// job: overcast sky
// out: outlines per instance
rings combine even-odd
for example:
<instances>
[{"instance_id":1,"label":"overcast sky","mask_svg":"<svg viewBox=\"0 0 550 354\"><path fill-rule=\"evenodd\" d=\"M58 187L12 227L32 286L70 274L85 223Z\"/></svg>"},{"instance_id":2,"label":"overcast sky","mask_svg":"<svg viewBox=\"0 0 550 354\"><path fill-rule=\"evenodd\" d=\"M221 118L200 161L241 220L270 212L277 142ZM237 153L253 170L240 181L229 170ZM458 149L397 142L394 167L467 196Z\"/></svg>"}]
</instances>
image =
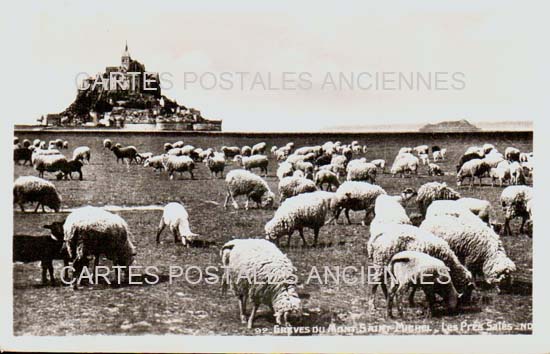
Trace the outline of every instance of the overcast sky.
<instances>
[{"instance_id":1,"label":"overcast sky","mask_svg":"<svg viewBox=\"0 0 550 354\"><path fill-rule=\"evenodd\" d=\"M269 5L257 2L211 2L207 5L181 1L149 2L133 1L76 3L69 1L18 3L18 8L2 13L2 34L7 37L7 49L4 53L3 88L10 98L2 106L3 116L19 123L33 122L42 114L63 111L76 96L75 76L80 72L96 73L111 65L119 65L126 39L132 56L143 63L149 71L170 73L173 87L163 91L166 95L189 107L200 109L204 117L224 120L224 130L284 131L293 130L318 130L330 125L426 122L464 118L472 121L535 120L543 113L543 98L548 97L549 66L547 11L521 2L462 2L455 4L432 1L411 4L407 1L337 3L333 6L297 5L295 1L282 1ZM358 88L322 86L327 76L373 74L381 72L432 75L436 72L461 73L462 89L437 90L433 89L364 89ZM184 82L193 74L218 76L222 73L246 72L263 80L251 89L252 80L245 81L245 88L241 90L233 74L233 89L227 90L206 81L208 87ZM282 90L282 75L287 72L305 75L304 89ZM291 88L297 80L292 74L285 74ZM445 87L454 82L444 75Z\"/></svg>"}]
</instances>

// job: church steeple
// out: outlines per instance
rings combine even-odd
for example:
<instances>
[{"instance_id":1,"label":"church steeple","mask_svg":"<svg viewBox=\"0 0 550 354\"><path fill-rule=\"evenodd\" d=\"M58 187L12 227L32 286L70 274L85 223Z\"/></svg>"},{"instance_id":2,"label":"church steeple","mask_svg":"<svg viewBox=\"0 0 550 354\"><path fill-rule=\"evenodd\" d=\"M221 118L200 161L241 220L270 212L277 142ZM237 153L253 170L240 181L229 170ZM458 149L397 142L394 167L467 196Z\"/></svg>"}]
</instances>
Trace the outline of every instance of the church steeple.
<instances>
[{"instance_id":1,"label":"church steeple","mask_svg":"<svg viewBox=\"0 0 550 354\"><path fill-rule=\"evenodd\" d=\"M131 61L130 54L128 49L127 40L125 44L125 49L122 56L121 61L122 67L128 70L130 65L130 59Z\"/></svg>"}]
</instances>

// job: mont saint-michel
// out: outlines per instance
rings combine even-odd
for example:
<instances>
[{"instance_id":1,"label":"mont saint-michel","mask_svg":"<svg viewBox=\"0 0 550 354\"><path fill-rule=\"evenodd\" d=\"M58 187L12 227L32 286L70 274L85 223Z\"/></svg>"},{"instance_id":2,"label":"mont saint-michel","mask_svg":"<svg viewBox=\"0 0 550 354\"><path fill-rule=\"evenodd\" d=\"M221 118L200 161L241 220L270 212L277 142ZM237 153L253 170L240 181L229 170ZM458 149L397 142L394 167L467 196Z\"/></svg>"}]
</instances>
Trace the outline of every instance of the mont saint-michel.
<instances>
[{"instance_id":1,"label":"mont saint-michel","mask_svg":"<svg viewBox=\"0 0 550 354\"><path fill-rule=\"evenodd\" d=\"M182 105L162 94L161 78L158 72L147 71L145 65L131 57L127 43L121 57L120 65L106 67L104 72L92 76L82 77L80 82L75 100L61 113L44 115L38 119L39 124L46 127L77 128L82 127L123 129L128 130L171 130L194 131L221 131L222 120L205 119L201 114L200 110Z\"/></svg>"}]
</instances>

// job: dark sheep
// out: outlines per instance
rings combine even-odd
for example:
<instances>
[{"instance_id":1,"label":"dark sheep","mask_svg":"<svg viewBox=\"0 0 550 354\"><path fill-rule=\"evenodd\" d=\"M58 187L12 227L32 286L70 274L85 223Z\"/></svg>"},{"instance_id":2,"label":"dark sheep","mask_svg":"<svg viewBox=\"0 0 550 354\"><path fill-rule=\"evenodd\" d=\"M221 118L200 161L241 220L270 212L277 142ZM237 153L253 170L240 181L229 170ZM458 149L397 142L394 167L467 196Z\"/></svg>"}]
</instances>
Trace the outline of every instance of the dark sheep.
<instances>
[{"instance_id":1,"label":"dark sheep","mask_svg":"<svg viewBox=\"0 0 550 354\"><path fill-rule=\"evenodd\" d=\"M480 158L479 154L475 153L470 153L472 154L466 154L461 157L456 167L456 171L458 172L464 163L471 160L476 159L480 159Z\"/></svg>"},{"instance_id":2,"label":"dark sheep","mask_svg":"<svg viewBox=\"0 0 550 354\"><path fill-rule=\"evenodd\" d=\"M83 176L82 171L83 163L79 160L69 160L67 163L68 167L66 176L68 175L72 180L72 173L76 171L79 175L79 180L83 180Z\"/></svg>"},{"instance_id":3,"label":"dark sheep","mask_svg":"<svg viewBox=\"0 0 550 354\"><path fill-rule=\"evenodd\" d=\"M116 145L111 148L111 149L117 158L117 164L121 159L124 163L125 158L129 159L129 163L133 162L134 160L136 164L139 164L138 159L137 161L138 152L136 148L134 146L122 147Z\"/></svg>"},{"instance_id":4,"label":"dark sheep","mask_svg":"<svg viewBox=\"0 0 550 354\"><path fill-rule=\"evenodd\" d=\"M18 148L14 149L14 161L17 165L22 159L23 161L23 165L25 165L28 161L30 165L31 164L31 160L32 152L31 150L25 147L21 148Z\"/></svg>"},{"instance_id":5,"label":"dark sheep","mask_svg":"<svg viewBox=\"0 0 550 354\"><path fill-rule=\"evenodd\" d=\"M328 155L322 155L316 159L314 163L317 166L321 166L330 164L332 159L332 156Z\"/></svg>"},{"instance_id":6,"label":"dark sheep","mask_svg":"<svg viewBox=\"0 0 550 354\"><path fill-rule=\"evenodd\" d=\"M51 224L42 226L51 231L51 235L36 236L24 235L13 235L13 262L23 262L27 263L41 261L42 275L42 282L45 286L47 282L47 273L49 272L51 285L55 285L55 280L53 264L53 260L63 260L65 268L68 264L69 257L64 246L64 235L63 228L64 222L54 222ZM66 268L65 273L66 276Z\"/></svg>"},{"instance_id":7,"label":"dark sheep","mask_svg":"<svg viewBox=\"0 0 550 354\"><path fill-rule=\"evenodd\" d=\"M432 153L436 152L437 151L441 151L441 148L439 146L435 145L430 149L432 149Z\"/></svg>"}]
</instances>

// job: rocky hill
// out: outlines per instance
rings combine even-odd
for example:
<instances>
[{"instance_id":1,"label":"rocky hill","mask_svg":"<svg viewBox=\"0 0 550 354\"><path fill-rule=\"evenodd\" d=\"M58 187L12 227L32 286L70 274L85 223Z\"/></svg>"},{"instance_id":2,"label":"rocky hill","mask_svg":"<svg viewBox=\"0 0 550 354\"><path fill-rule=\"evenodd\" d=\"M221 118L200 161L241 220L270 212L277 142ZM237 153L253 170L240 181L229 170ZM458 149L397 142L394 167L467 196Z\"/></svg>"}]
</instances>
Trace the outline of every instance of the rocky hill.
<instances>
[{"instance_id":1,"label":"rocky hill","mask_svg":"<svg viewBox=\"0 0 550 354\"><path fill-rule=\"evenodd\" d=\"M445 121L433 124L426 124L418 130L421 132L477 132L482 130L464 119L463 120L451 121Z\"/></svg>"}]
</instances>

